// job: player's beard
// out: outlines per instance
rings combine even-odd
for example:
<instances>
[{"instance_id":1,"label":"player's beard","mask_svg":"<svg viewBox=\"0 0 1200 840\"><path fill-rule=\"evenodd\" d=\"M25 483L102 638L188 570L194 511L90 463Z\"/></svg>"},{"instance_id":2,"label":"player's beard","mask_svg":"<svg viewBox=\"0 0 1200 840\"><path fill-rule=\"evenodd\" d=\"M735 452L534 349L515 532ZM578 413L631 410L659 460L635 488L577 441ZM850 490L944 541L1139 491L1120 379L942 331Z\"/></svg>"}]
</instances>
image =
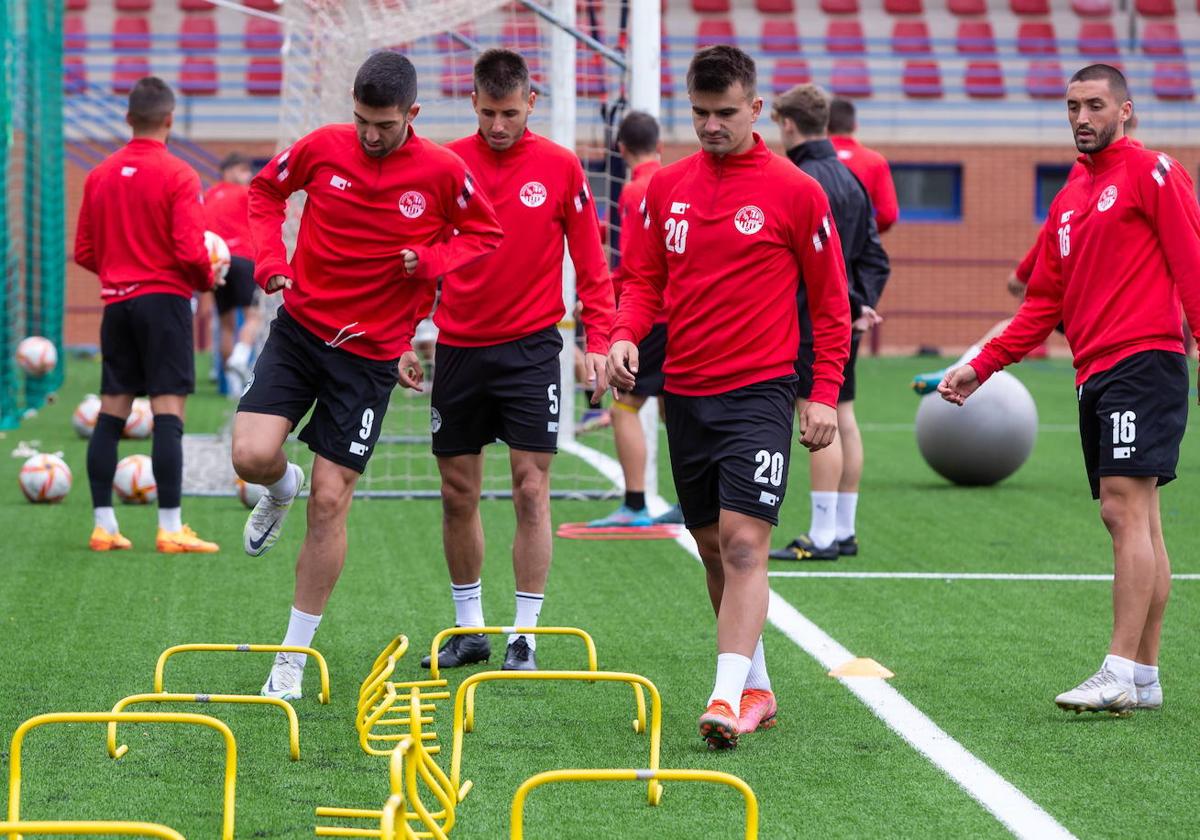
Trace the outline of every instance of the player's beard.
<instances>
[{"instance_id":1,"label":"player's beard","mask_svg":"<svg viewBox=\"0 0 1200 840\"><path fill-rule=\"evenodd\" d=\"M384 142L377 148L369 148L361 135L359 137L360 145L367 156L374 158L381 158L385 157L401 145L407 136L407 123L397 133L396 138L390 143Z\"/></svg>"},{"instance_id":2,"label":"player's beard","mask_svg":"<svg viewBox=\"0 0 1200 840\"><path fill-rule=\"evenodd\" d=\"M1076 134L1076 142L1077 150L1086 154L1094 154L1100 152L1113 142L1115 137L1118 123L1114 122L1103 130L1099 131L1093 128L1093 136L1091 140L1082 142Z\"/></svg>"}]
</instances>

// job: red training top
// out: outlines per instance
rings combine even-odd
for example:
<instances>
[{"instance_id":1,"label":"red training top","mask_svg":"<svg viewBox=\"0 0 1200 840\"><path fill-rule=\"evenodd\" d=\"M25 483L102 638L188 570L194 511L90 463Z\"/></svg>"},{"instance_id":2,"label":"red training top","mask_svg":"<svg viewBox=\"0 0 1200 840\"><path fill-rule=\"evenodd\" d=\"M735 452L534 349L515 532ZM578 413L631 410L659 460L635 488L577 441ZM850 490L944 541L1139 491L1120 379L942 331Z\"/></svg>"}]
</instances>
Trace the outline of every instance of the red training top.
<instances>
[{"instance_id":1,"label":"red training top","mask_svg":"<svg viewBox=\"0 0 1200 840\"><path fill-rule=\"evenodd\" d=\"M204 206L207 228L221 237L226 243L232 255L253 260L254 252L249 222L249 185L220 181L209 188L204 195Z\"/></svg>"},{"instance_id":2,"label":"red training top","mask_svg":"<svg viewBox=\"0 0 1200 840\"><path fill-rule=\"evenodd\" d=\"M1194 330L1200 330L1200 210L1191 178L1177 161L1121 138L1100 152L1078 158L1085 172L1069 181L1053 202L1045 226L1044 245L1022 304L1009 327L970 362L982 381L1004 366L1018 361L1042 342L1061 319L1074 355L1077 385L1134 354L1152 349L1183 353L1181 301Z\"/></svg>"},{"instance_id":3,"label":"red training top","mask_svg":"<svg viewBox=\"0 0 1200 840\"><path fill-rule=\"evenodd\" d=\"M562 287L564 236L575 268L577 297L582 301L587 351L606 354L614 307L612 287L601 241L595 206L581 164L574 153L528 130L512 147L495 153L479 133L449 143L446 147L461 156L478 179L481 189L493 201L506 237L495 253L472 265L450 273L443 282L442 293L434 319L440 331L438 341L451 346L489 346L523 338L561 321L565 314Z\"/></svg>"},{"instance_id":4,"label":"red training top","mask_svg":"<svg viewBox=\"0 0 1200 840\"><path fill-rule=\"evenodd\" d=\"M75 263L99 275L104 304L152 293L166 293L190 298L194 291L211 289L213 282L212 266L204 242L205 227L199 175L186 163L170 154L163 142L147 138L135 138L101 162L87 175L77 225L75 249Z\"/></svg>"},{"instance_id":5,"label":"red training top","mask_svg":"<svg viewBox=\"0 0 1200 840\"><path fill-rule=\"evenodd\" d=\"M270 277L282 274L295 282L283 295L288 314L327 344L366 358L391 360L411 349L411 338L419 321L428 314L439 275L469 263L497 247L503 235L489 200L477 190L461 158L409 130L405 143L381 159L365 154L353 125L337 124L315 130L273 158L253 180L250 189L250 219L256 254L255 279L264 289ZM288 195L301 190L307 193L295 251L289 265L281 233ZM420 258L414 274L406 274L402 251L413 250Z\"/></svg>"},{"instance_id":6,"label":"red training top","mask_svg":"<svg viewBox=\"0 0 1200 840\"><path fill-rule=\"evenodd\" d=\"M881 233L889 229L899 218L898 200L889 164L882 154L865 146L851 135L831 135L830 139L838 153L838 157L866 187L874 209L877 226Z\"/></svg>"},{"instance_id":7,"label":"red training top","mask_svg":"<svg viewBox=\"0 0 1200 840\"><path fill-rule=\"evenodd\" d=\"M618 250L622 257L622 261L612 273L612 279L615 298L619 307L621 288L625 278L623 263L624 254L632 250L635 238L642 229L642 222L644 217L642 205L651 177L662 168L661 162L657 159L641 163L632 170L631 177L622 188L618 200L618 209L620 224L620 238Z\"/></svg>"},{"instance_id":8,"label":"red training top","mask_svg":"<svg viewBox=\"0 0 1200 840\"><path fill-rule=\"evenodd\" d=\"M820 185L788 160L772 153L756 133L754 147L743 154L719 156L701 151L664 168L652 178L646 196L644 230L625 259L626 278L612 339L641 342L664 306L669 330L664 370L667 390L685 396L713 395L793 373L800 338L796 296L800 281L805 283L813 326L815 357L811 400L835 407L849 351L851 329L846 275L840 243L826 196Z\"/></svg>"}]
</instances>

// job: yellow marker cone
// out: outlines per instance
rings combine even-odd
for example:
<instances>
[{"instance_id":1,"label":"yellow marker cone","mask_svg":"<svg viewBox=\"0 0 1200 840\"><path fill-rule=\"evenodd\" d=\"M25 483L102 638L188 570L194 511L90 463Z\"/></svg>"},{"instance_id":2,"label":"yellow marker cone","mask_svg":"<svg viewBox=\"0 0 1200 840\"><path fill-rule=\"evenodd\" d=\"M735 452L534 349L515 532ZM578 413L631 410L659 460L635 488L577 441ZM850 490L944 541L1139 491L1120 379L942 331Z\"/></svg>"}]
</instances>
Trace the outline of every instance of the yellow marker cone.
<instances>
[{"instance_id":1,"label":"yellow marker cone","mask_svg":"<svg viewBox=\"0 0 1200 840\"><path fill-rule=\"evenodd\" d=\"M894 673L873 659L869 658L854 658L843 663L829 672L830 677L868 677L888 679L894 677Z\"/></svg>"}]
</instances>

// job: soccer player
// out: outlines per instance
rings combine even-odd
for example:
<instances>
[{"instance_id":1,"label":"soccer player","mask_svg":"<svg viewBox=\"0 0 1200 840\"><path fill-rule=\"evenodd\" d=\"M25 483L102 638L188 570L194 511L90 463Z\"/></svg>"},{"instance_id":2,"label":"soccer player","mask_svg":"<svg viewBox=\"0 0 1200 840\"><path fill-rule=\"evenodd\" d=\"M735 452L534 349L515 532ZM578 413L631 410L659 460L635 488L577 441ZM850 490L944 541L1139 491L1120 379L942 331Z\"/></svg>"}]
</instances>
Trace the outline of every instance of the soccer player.
<instances>
[{"instance_id":1,"label":"soccer player","mask_svg":"<svg viewBox=\"0 0 1200 840\"><path fill-rule=\"evenodd\" d=\"M126 120L132 130L132 140L87 174L76 232L75 262L99 275L104 309L101 325L101 408L88 449L87 468L94 509L94 528L88 545L96 552L131 548L131 542L121 534L112 504L112 484L117 465L118 445L135 396L148 393L154 417L151 461L158 489L158 530L155 547L161 553L213 553L219 545L199 538L181 519L183 419L187 395L195 390L191 296L197 291L209 291L215 283L214 270L205 245L200 179L195 171L167 151L166 143L173 123L174 93L161 79L151 76L139 80L130 92Z\"/></svg>"},{"instance_id":2,"label":"soccer player","mask_svg":"<svg viewBox=\"0 0 1200 840\"><path fill-rule=\"evenodd\" d=\"M605 388L603 367L613 309L613 290L601 243L596 211L582 166L574 153L528 130L527 121L536 101L525 60L512 50L489 49L474 63L472 100L479 131L447 145L469 165L495 206L506 236L498 251L477 263L446 275L435 320L439 329L432 396L432 446L441 476L444 545L457 626L484 626L481 575L485 546L479 509L484 446L498 439L509 446L516 528L512 557L516 588L515 627L537 625L551 561L549 470L558 442L561 337L556 326L563 318L562 269L565 239L575 270L586 340L585 369L596 400ZM453 635L438 653L439 668L454 667L490 658L490 643L483 634ZM534 637L510 635L503 665L507 669L536 669Z\"/></svg>"},{"instance_id":3,"label":"soccer player","mask_svg":"<svg viewBox=\"0 0 1200 840\"><path fill-rule=\"evenodd\" d=\"M764 102L756 93L756 68L751 58L733 46L713 46L695 54L686 77L700 151L664 168L652 178L646 194L644 230L625 259L625 278L608 361L609 377L621 400L635 387L640 369L638 344L665 310L669 337L664 367L666 420L673 474L686 525L698 544L717 621L718 656L715 686L698 728L713 749L735 747L739 735L775 723L776 703L766 669L761 636L768 603L767 557L771 532L785 493L796 392L795 358L799 341L797 291L803 281L814 334L813 386L800 420L800 442L814 452L832 443L837 430L836 398L849 352L850 326L847 284L838 233L831 220L829 202L819 184L788 161L772 153L753 128Z\"/></svg>"},{"instance_id":4,"label":"soccer player","mask_svg":"<svg viewBox=\"0 0 1200 840\"><path fill-rule=\"evenodd\" d=\"M1066 93L1067 113L1085 174L1070 180L1052 202L1045 227L1044 249L1036 264L1023 303L1008 328L968 363L950 370L937 389L944 399L961 405L990 375L1035 349L1061 319L1074 356L1084 461L1093 497L1100 501L1100 516L1112 538L1114 559L1113 628L1109 653L1098 672L1073 690L1058 695L1054 701L1065 710L1124 712L1136 708L1160 708L1163 697L1157 667L1162 621L1170 590L1170 566L1162 531L1158 487L1174 479L1187 414L1188 374L1183 348L1180 302L1194 331L1200 322L1200 209L1188 171L1169 156L1136 146L1123 133L1132 105L1124 75L1109 65L1095 64L1073 74Z\"/></svg>"},{"instance_id":5,"label":"soccer player","mask_svg":"<svg viewBox=\"0 0 1200 840\"><path fill-rule=\"evenodd\" d=\"M830 104L829 135L841 161L856 175L866 188L871 200L879 233L887 232L899 218L899 206L890 167L882 154L862 144L854 135L857 128L855 107L852 101L841 98L833 98Z\"/></svg>"},{"instance_id":6,"label":"soccer player","mask_svg":"<svg viewBox=\"0 0 1200 840\"><path fill-rule=\"evenodd\" d=\"M252 173L249 159L237 153L230 153L220 164L221 179L204 194L204 209L208 228L224 239L231 253L231 264L223 285L215 290L214 296L220 324L220 350L229 396L239 397L249 375L250 354L262 322L257 305L258 289L254 281L253 244L249 227L248 196ZM242 314L242 326L238 328L237 317L239 310Z\"/></svg>"},{"instance_id":7,"label":"soccer player","mask_svg":"<svg viewBox=\"0 0 1200 840\"><path fill-rule=\"evenodd\" d=\"M378 439L394 385L420 390L421 364L410 344L417 324L428 312L438 276L468 263L497 247L503 235L489 201L477 189L460 158L415 134L411 125L419 110L415 70L407 58L395 52L378 52L361 64L352 86L354 124L327 125L303 137L268 163L251 184L249 206L256 253L255 280L269 293L283 290L283 301L233 421L233 462L239 477L268 488L246 521L243 546L249 555L261 555L272 547L305 477L300 467L288 461L282 448L288 434L316 402L311 418L299 435L314 453L305 538L297 560L294 602L284 644L309 646L346 558L346 517L354 489ZM301 697L304 655L279 653L261 693L294 700ZM289 264L281 232L288 197L299 190L307 194L294 254Z\"/></svg>"},{"instance_id":8,"label":"soccer player","mask_svg":"<svg viewBox=\"0 0 1200 840\"><path fill-rule=\"evenodd\" d=\"M829 97L818 85L797 85L775 99L771 117L778 125L788 158L820 184L827 195L840 238L849 286L850 309L853 326L849 357L837 401L838 431L833 444L810 455L811 526L808 532L796 537L784 548L771 552L771 558L793 560L836 560L839 556L858 554L855 519L864 458L863 444L854 411L856 359L862 334L882 320L875 309L890 274L889 261L879 239L870 199L863 184L840 161L828 137ZM802 413L812 386L813 349L811 331L801 288L800 347L795 369L799 378L797 409Z\"/></svg>"}]
</instances>

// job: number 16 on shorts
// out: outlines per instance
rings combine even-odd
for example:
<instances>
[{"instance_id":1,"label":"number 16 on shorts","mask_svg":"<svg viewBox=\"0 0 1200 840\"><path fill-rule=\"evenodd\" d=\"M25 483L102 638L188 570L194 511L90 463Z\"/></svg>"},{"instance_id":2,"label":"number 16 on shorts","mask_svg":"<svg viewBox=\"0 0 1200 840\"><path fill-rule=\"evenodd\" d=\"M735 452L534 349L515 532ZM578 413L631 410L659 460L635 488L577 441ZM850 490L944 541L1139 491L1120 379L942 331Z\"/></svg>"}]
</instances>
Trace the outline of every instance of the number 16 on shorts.
<instances>
[{"instance_id":1,"label":"number 16 on shorts","mask_svg":"<svg viewBox=\"0 0 1200 840\"><path fill-rule=\"evenodd\" d=\"M756 468L754 474L754 480L757 484L780 488L784 480L785 460L783 453L760 449L755 456ZM759 501L772 506L776 506L780 500L778 494L764 489L760 491Z\"/></svg>"}]
</instances>

